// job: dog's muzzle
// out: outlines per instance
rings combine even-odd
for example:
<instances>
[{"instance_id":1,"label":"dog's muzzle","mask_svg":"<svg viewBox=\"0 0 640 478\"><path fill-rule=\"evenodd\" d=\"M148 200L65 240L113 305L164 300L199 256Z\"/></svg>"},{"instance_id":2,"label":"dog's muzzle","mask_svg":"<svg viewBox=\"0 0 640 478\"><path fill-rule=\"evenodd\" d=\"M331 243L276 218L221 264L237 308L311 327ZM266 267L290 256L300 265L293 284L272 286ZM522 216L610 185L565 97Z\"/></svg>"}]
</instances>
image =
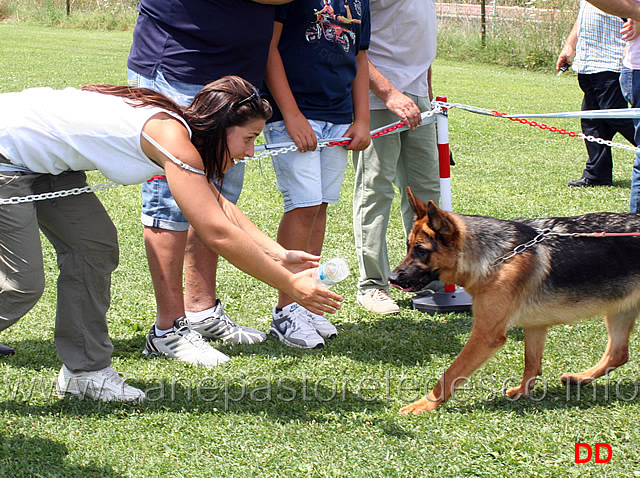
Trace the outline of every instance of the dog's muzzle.
<instances>
[{"instance_id":1,"label":"dog's muzzle","mask_svg":"<svg viewBox=\"0 0 640 478\"><path fill-rule=\"evenodd\" d=\"M425 271L418 268L409 266L408 267L401 264L393 270L389 277L389 284L406 292L417 292L433 281L439 279L439 273L436 271Z\"/></svg>"}]
</instances>

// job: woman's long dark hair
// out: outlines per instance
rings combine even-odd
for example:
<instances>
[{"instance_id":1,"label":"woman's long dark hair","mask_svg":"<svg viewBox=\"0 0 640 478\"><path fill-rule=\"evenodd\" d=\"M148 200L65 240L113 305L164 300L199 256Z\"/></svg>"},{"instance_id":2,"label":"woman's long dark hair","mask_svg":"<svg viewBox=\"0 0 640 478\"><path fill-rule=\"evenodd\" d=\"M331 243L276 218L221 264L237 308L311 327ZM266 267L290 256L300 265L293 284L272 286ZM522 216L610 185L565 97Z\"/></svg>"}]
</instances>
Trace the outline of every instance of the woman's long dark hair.
<instances>
[{"instance_id":1,"label":"woman's long dark hair","mask_svg":"<svg viewBox=\"0 0 640 478\"><path fill-rule=\"evenodd\" d=\"M242 126L255 119L268 120L271 116L272 110L268 102L260 97L254 87L248 81L236 76L227 76L206 85L196 96L188 107L182 107L166 96L151 89L127 86L117 86L100 84L84 85L82 90L123 97L134 107L155 106L172 112L183 118L192 130L192 142L202 157L205 173L208 180L222 180L224 163L229 152L227 142L227 129L234 126Z\"/></svg>"}]
</instances>

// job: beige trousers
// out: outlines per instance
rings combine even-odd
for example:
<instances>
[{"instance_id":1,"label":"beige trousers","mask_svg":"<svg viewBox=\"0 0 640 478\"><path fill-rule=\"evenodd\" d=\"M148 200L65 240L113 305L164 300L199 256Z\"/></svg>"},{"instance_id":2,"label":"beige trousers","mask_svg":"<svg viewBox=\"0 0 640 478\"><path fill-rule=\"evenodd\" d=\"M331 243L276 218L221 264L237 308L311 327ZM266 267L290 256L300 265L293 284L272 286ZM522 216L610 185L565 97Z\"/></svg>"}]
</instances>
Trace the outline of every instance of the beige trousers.
<instances>
[{"instance_id":1,"label":"beige trousers","mask_svg":"<svg viewBox=\"0 0 640 478\"><path fill-rule=\"evenodd\" d=\"M388 281L390 270L387 246L387 231L392 203L395 193L394 184L399 188L401 196L401 211L405 235L410 232L413 222L413 214L406 198L406 187L410 186L417 197L426 202L431 199L438 203L440 191L439 168L435 124L428 124L415 129L376 138L365 151L353 155L355 173L353 203L353 222L356 253L359 269L358 289L360 293L372 288L389 289ZM399 121L399 117L385 109L370 111L370 126L371 130ZM428 98L408 95L422 111L427 111L431 108ZM392 246L405 248L404 240L399 240Z\"/></svg>"}]
</instances>

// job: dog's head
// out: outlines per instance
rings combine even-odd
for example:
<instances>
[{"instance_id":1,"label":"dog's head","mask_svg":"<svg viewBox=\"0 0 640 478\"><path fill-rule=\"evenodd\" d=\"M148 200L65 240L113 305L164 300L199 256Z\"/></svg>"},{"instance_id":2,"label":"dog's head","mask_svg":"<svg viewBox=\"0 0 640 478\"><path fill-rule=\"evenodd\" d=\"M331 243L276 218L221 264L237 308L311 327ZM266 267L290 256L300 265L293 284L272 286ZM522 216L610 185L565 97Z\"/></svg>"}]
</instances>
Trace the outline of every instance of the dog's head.
<instances>
[{"instance_id":1,"label":"dog's head","mask_svg":"<svg viewBox=\"0 0 640 478\"><path fill-rule=\"evenodd\" d=\"M405 291L412 292L418 291L434 280L440 279L442 274L447 272L451 274L455 271L460 232L452 215L442 210L432 201L427 204L414 196L410 188L407 188L407 196L412 209L415 215L413 228L407 240L407 255L400 265L399 264L391 274L389 280L390 284Z\"/></svg>"}]
</instances>

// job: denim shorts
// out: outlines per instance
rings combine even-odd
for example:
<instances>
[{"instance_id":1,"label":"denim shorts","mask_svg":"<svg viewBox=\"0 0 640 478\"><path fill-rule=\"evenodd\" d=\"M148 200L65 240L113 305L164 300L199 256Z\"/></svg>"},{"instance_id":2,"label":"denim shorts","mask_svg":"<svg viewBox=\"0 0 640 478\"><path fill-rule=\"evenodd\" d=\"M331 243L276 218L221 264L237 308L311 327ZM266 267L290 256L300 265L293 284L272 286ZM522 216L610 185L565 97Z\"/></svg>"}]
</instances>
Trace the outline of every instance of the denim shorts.
<instances>
[{"instance_id":1,"label":"denim shorts","mask_svg":"<svg viewBox=\"0 0 640 478\"><path fill-rule=\"evenodd\" d=\"M186 231L190 225L180 210L172 196L166 180L157 178L142 184L142 211L141 220L145 226L174 231ZM167 80L159 67L153 78L142 75L129 69L128 74L129 85L134 86L149 88L164 94L183 106L189 105L197 93L202 89L204 85L199 85ZM222 195L235 204L238 200L243 186L244 176L244 163L238 163L229 170L225 175L222 187Z\"/></svg>"},{"instance_id":2,"label":"denim shorts","mask_svg":"<svg viewBox=\"0 0 640 478\"><path fill-rule=\"evenodd\" d=\"M348 158L348 151L340 146L320 148L312 151L302 153L297 151L272 156L272 162L276 176L277 185L283 196L284 212L303 207L317 206L323 203L338 203L340 193ZM323 121L308 120L319 141L331 138L339 138L343 136L351 124L335 124ZM283 121L277 121L266 125L264 132L265 141L269 144L292 142Z\"/></svg>"}]
</instances>

